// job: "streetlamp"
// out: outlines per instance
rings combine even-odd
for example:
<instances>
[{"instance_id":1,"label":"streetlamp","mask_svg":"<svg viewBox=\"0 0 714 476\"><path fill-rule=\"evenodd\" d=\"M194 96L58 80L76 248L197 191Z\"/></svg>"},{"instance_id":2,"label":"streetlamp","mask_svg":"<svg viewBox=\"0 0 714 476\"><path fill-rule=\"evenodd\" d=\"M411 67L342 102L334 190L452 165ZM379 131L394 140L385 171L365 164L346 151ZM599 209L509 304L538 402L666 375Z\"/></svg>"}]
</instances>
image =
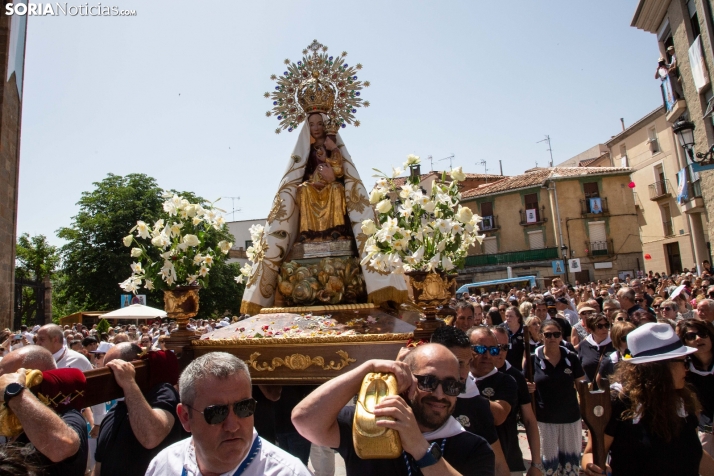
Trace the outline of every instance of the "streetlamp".
<instances>
[{"instance_id":1,"label":"streetlamp","mask_svg":"<svg viewBox=\"0 0 714 476\"><path fill-rule=\"evenodd\" d=\"M560 247L565 268L564 270L565 272L565 283L569 285L568 268L568 257L567 253L568 247L564 244Z\"/></svg>"},{"instance_id":2,"label":"streetlamp","mask_svg":"<svg viewBox=\"0 0 714 476\"><path fill-rule=\"evenodd\" d=\"M692 122L686 121L677 121L672 127L677 136L681 146L687 151L689 157L692 161L702 165L710 165L714 164L714 145L705 153L697 152L699 153L694 154L694 133L695 126Z\"/></svg>"}]
</instances>

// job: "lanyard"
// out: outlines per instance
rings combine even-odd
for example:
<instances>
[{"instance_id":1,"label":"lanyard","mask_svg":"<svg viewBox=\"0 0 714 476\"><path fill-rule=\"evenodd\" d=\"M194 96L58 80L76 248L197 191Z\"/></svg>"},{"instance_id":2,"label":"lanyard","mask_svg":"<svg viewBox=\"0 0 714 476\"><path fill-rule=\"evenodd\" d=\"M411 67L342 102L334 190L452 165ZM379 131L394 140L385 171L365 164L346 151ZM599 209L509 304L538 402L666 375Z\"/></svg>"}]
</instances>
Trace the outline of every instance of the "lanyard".
<instances>
[{"instance_id":1,"label":"lanyard","mask_svg":"<svg viewBox=\"0 0 714 476\"><path fill-rule=\"evenodd\" d=\"M261 439L258 435L251 446L248 456L240 465L233 474L232 476L240 476L249 466L260 451L262 445ZM187 471L184 466L181 476L187 476Z\"/></svg>"},{"instance_id":2,"label":"lanyard","mask_svg":"<svg viewBox=\"0 0 714 476\"><path fill-rule=\"evenodd\" d=\"M407 468L408 472L408 476L413 476L413 473L408 454L404 451L403 450L403 455ZM445 448L446 438L444 438L441 443L441 447L442 459L444 452Z\"/></svg>"}]
</instances>

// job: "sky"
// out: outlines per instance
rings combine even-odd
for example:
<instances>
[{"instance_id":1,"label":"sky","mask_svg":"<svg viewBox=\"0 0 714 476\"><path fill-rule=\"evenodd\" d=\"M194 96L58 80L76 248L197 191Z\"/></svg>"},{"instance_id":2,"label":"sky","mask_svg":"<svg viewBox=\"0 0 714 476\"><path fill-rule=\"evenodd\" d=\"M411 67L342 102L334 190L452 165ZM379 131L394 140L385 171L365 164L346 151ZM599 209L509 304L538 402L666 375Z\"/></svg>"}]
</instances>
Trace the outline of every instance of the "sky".
<instances>
[{"instance_id":1,"label":"sky","mask_svg":"<svg viewBox=\"0 0 714 476\"><path fill-rule=\"evenodd\" d=\"M361 96L372 104L355 114L362 126L342 129L341 136L366 185L372 183L372 167L388 171L412 154L422 156L422 171L431 169L425 157L432 155L435 169L449 169L449 160L437 161L454 154L453 164L468 172L483 173L485 160L488 173L499 173L499 159L505 175L515 175L535 166L547 166L550 159L544 137L550 135L555 165L619 133L621 117L628 126L662 104L659 87L653 76L659 54L655 36L629 26L638 0L604 0L593 2L512 0L508 2L402 0L347 2L307 1L215 2L104 0L102 4L137 10L133 17L30 17L28 23L23 98L18 233L44 234L52 244L62 245L55 231L71 224L80 195L110 174L144 173L156 179L162 188L191 191L211 201L225 196L220 203L229 221L265 218L296 141L298 132L275 134L278 120L264 116L272 103L262 95L275 87L269 75L283 73L283 59L300 60L302 50L316 38L334 54L348 51L347 62L364 64L360 79L372 82Z\"/></svg>"}]
</instances>

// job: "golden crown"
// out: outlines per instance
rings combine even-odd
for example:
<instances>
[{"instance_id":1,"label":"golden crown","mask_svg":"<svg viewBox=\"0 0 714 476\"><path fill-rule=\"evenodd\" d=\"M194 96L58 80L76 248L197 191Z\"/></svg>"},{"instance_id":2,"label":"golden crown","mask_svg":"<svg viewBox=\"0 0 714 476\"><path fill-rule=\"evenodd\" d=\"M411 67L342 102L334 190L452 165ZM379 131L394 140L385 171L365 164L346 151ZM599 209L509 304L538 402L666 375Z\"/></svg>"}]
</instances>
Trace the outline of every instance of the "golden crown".
<instances>
[{"instance_id":1,"label":"golden crown","mask_svg":"<svg viewBox=\"0 0 714 476\"><path fill-rule=\"evenodd\" d=\"M336 57L327 55L328 48L315 40L303 52L303 59L295 64L286 58L287 71L279 76L273 74L270 78L278 83L272 93L266 92L263 96L273 101L273 110L267 112L266 116L276 116L280 123L275 132L279 134L283 128L290 132L306 119L309 114L316 112L326 113L329 117L327 127L328 133L336 133L339 128L344 128L347 124L360 125L360 121L354 119L354 115L359 107L369 107L369 102L360 98L362 87L369 87L370 82L358 80L357 71L362 69L362 65L349 66L345 61L347 51Z\"/></svg>"}]
</instances>

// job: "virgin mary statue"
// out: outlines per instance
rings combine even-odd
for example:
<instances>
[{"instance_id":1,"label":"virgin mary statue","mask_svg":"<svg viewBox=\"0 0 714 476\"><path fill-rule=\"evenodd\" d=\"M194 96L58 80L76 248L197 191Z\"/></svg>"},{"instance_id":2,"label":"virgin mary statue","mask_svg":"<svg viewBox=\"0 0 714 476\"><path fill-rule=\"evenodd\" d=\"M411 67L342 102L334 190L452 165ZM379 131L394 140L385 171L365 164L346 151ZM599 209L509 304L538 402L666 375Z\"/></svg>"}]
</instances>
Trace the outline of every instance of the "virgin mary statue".
<instances>
[{"instance_id":1,"label":"virgin mary statue","mask_svg":"<svg viewBox=\"0 0 714 476\"><path fill-rule=\"evenodd\" d=\"M251 315L257 314L261 308L273 306L281 266L295 243L330 242L355 239L359 260L365 256L364 246L367 238L361 231L361 222L367 219L377 221L376 213L370 204L366 190L338 131L348 124L360 125L353 115L361 105L368 106L360 97L360 89L370 83L358 81L356 73L362 66L349 67L344 61L345 52L336 58L327 55L326 48L315 41L304 51L302 61L290 64L286 59L287 70L277 81L276 93L265 95L273 100L273 112L268 114L277 116L283 129L294 130L302 123L297 142L290 157L263 230L257 233L257 242L253 242L254 259L243 297L241 312ZM379 304L386 301L405 302L408 298L406 284L403 275L379 272L368 265L362 267L368 302Z\"/></svg>"}]
</instances>

